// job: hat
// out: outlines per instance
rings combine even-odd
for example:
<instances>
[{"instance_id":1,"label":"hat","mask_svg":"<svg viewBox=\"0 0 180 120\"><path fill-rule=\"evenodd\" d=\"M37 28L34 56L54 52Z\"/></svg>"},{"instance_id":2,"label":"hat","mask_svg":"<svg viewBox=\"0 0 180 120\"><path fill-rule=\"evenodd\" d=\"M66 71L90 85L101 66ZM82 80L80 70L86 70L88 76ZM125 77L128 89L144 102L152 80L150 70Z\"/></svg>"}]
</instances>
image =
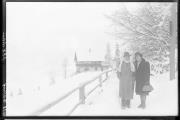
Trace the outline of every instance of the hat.
<instances>
[{"instance_id":1,"label":"hat","mask_svg":"<svg viewBox=\"0 0 180 120\"><path fill-rule=\"evenodd\" d=\"M135 56L139 55L140 57L144 56L139 52L137 52L136 51Z\"/></svg>"},{"instance_id":2,"label":"hat","mask_svg":"<svg viewBox=\"0 0 180 120\"><path fill-rule=\"evenodd\" d=\"M126 56L130 56L129 52L124 52L124 58Z\"/></svg>"}]
</instances>

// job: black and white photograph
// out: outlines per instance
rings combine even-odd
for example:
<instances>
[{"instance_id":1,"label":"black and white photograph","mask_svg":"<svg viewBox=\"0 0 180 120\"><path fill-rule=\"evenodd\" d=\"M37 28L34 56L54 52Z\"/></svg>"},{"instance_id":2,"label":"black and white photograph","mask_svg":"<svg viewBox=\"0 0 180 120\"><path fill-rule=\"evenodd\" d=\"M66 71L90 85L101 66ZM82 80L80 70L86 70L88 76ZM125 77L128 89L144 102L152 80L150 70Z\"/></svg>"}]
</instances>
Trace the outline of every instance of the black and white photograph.
<instances>
[{"instance_id":1,"label":"black and white photograph","mask_svg":"<svg viewBox=\"0 0 180 120\"><path fill-rule=\"evenodd\" d=\"M147 119L149 118L143 119L144 118L136 119L138 118L132 119L126 119L128 118L124 119L116 119L119 120L175 120L173 117L171 118L153 118L149 119L151 118ZM14 119L8 119L10 118L4 120L43 120L41 119L16 119L18 118ZM104 119L80 119L83 120L106 120ZM70 119L54 119L57 120L72 120ZM42 119L45 120L55 120L53 119ZM106 119L109 120L114 120L112 119ZM80 120L78 119L73 119L76 120Z\"/></svg>"},{"instance_id":2,"label":"black and white photograph","mask_svg":"<svg viewBox=\"0 0 180 120\"><path fill-rule=\"evenodd\" d=\"M175 120L173 117L171 118L153 118L149 119L151 118L147 119L149 118L143 119L144 118L136 119L138 118L132 119L126 119L128 118L124 119L116 119L119 120ZM4 120L43 120L41 119L16 119L18 118L14 119L8 119L10 118ZM83 120L106 120L104 119L80 119ZM72 120L70 119L54 119L57 120ZM45 120L55 120L53 119L42 119ZM81 120L79 119L73 119L76 120ZM114 120L112 119L106 119L109 120Z\"/></svg>"},{"instance_id":3,"label":"black and white photograph","mask_svg":"<svg viewBox=\"0 0 180 120\"><path fill-rule=\"evenodd\" d=\"M178 9L177 1L173 2L6 2L6 85L6 101L5 116L178 116L178 45L177 19Z\"/></svg>"}]
</instances>

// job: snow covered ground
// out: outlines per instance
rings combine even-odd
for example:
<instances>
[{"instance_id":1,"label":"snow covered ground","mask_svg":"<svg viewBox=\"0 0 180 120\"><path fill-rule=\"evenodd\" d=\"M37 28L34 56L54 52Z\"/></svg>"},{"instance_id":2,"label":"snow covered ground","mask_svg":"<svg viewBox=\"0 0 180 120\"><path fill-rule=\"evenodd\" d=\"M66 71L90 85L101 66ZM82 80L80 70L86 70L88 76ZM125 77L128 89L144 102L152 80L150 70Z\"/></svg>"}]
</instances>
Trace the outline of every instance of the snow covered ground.
<instances>
[{"instance_id":1,"label":"snow covered ground","mask_svg":"<svg viewBox=\"0 0 180 120\"><path fill-rule=\"evenodd\" d=\"M143 110L136 107L140 104L140 97L135 94L134 93L134 98L131 102L131 109L122 110L120 107L120 100L118 97L118 87L119 83L117 78L115 74L107 81L103 87L103 92L99 92L95 94L89 98L88 99L85 105L82 105L78 107L79 108L75 110L72 115L87 115L89 116L94 115L99 116L103 115L112 116L112 115L119 116L147 116L151 115L156 116L161 116L166 115L164 116L173 115L177 115L178 109L178 100L177 94L178 96L177 85L177 79L176 79L172 81L169 80L169 73L167 73L160 75L151 77L151 84L153 85L154 89L147 98L147 109Z\"/></svg>"},{"instance_id":2,"label":"snow covered ground","mask_svg":"<svg viewBox=\"0 0 180 120\"><path fill-rule=\"evenodd\" d=\"M141 103L138 95L134 94L134 98L131 102L131 109L122 110L120 107L120 100L118 96L118 89L119 82L116 76L116 74L112 73L107 81L103 84L102 88L99 88L93 92L90 96L87 97L85 104L78 106L76 110L70 115L74 116L79 115L97 116L101 115L106 116L113 116L111 115L120 116L137 116L135 115L146 116L152 115L154 116L173 115L177 115L178 105L178 100L177 93L178 95L177 86L177 79L170 81L169 78L169 73L154 75L156 76L151 76L151 84L153 85L154 89L147 98L147 108L144 110L136 108ZM56 84L54 84L48 87L43 88L38 91L30 92L27 94L23 94L16 97L7 97L7 115L11 116L12 115L32 115L33 112L57 99L63 95L68 91L76 87L81 83L92 79L102 72L87 72L85 73L79 74L63 81L57 81L62 78L56 78ZM79 100L79 95L78 91L69 97L41 114L39 115L48 116L56 116L67 115L67 114ZM86 87L86 92L99 83L96 82L89 86Z\"/></svg>"},{"instance_id":3,"label":"snow covered ground","mask_svg":"<svg viewBox=\"0 0 180 120\"><path fill-rule=\"evenodd\" d=\"M59 77L57 76L55 80L55 84L50 85L46 85L42 86L39 90L33 89L34 88L30 89L32 86L33 85L29 84L29 87L24 83L20 83L23 85L24 84L24 86L28 87L28 88L22 88L23 92L21 95L11 96L8 93L6 98L7 108L6 113L8 116L19 115L29 115L38 109L57 99L63 95L67 92L78 86L79 86L79 84L84 82L90 80L101 73L101 71L96 71L98 72L87 72L79 74L76 75L63 80L59 75ZM66 115L64 114L68 112L67 111L63 109L66 108L68 105L64 103L63 104L67 105L61 109L62 113L58 110L59 114ZM78 96L72 96L74 97L68 100L74 100L69 102L67 103L76 103L76 98L77 100ZM7 85L7 92L10 91L11 88L12 87Z\"/></svg>"}]
</instances>

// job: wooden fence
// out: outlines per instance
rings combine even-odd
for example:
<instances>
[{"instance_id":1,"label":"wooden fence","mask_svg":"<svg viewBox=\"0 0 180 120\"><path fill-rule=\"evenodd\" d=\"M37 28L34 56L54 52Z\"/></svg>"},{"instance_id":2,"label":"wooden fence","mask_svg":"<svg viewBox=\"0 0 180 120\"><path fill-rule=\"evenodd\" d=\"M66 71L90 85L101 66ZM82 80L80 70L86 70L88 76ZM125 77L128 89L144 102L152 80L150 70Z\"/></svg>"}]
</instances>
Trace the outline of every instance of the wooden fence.
<instances>
[{"instance_id":1,"label":"wooden fence","mask_svg":"<svg viewBox=\"0 0 180 120\"><path fill-rule=\"evenodd\" d=\"M111 70L107 70L103 72L94 78L86 82L82 83L77 87L69 91L65 94L56 100L46 105L32 113L31 116L37 116L46 111L54 106L58 103L65 99L71 95L75 92L78 91L79 93L79 101L67 114L67 116L71 115L71 114L79 105L84 104L85 104L85 100L96 88L101 87L102 87L102 84L108 79L109 75L109 73L113 71L112 68ZM99 81L98 85L97 85L91 90L86 94L85 95L85 90L86 86L97 80ZM105 75L105 79L103 81L103 75Z\"/></svg>"}]
</instances>

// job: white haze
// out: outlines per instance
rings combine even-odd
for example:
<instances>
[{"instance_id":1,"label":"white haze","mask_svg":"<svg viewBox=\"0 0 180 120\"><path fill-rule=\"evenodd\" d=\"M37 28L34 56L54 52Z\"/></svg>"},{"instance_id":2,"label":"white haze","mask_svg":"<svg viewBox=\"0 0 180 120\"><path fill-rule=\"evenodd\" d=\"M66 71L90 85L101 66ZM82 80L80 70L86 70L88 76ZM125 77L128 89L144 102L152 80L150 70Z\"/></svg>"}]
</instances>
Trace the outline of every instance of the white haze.
<instances>
[{"instance_id":1,"label":"white haze","mask_svg":"<svg viewBox=\"0 0 180 120\"><path fill-rule=\"evenodd\" d=\"M55 3L51 2L47 3L22 3L11 3L7 3L7 56L7 81L28 81L31 77L36 79L42 74L46 75L50 74L54 74L60 72L62 68L62 62L67 56L69 63L73 64L74 51L85 51L90 48L98 54L96 55L104 55L106 50L106 45L108 41L112 41L115 39L113 37L105 33L107 30L112 29L111 22L103 15L107 14L111 14L118 7L118 3L69 3L63 2Z\"/></svg>"}]
</instances>

